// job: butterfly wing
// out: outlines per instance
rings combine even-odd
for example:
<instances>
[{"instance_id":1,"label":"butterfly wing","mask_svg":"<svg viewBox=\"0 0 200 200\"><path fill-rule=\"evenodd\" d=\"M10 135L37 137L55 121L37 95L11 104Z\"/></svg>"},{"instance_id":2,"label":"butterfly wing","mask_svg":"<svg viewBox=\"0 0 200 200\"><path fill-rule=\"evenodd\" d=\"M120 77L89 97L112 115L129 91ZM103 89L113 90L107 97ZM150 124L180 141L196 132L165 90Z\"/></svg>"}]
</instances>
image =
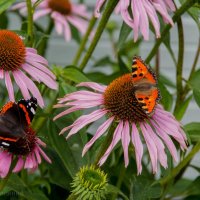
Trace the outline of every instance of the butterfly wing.
<instances>
[{"instance_id":1,"label":"butterfly wing","mask_svg":"<svg viewBox=\"0 0 200 200\"><path fill-rule=\"evenodd\" d=\"M160 100L161 96L160 97L160 92L157 86L157 81L156 76L153 72L143 61L140 57L135 56L133 59L132 68L132 74L134 86L135 96L138 102L141 106L142 108L148 116L151 116L153 113L156 103Z\"/></svg>"}]
</instances>

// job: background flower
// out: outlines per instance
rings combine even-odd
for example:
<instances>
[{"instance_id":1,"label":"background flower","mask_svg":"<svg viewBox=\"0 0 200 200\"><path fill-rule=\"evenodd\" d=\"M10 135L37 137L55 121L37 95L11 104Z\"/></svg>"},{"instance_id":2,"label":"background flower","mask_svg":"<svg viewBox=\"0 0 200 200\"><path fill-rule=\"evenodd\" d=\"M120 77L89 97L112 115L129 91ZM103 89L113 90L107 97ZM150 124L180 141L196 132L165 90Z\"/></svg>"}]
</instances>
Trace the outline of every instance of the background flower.
<instances>
[{"instance_id":1,"label":"background flower","mask_svg":"<svg viewBox=\"0 0 200 200\"><path fill-rule=\"evenodd\" d=\"M84 4L77 4L73 3L69 0L43 0L36 9L34 13L34 20L37 20L42 17L48 15L53 19L55 26L56 31L59 35L63 34L66 41L72 40L71 39L71 31L70 24L77 28L80 33L83 34L86 32L87 27L88 23L86 19L90 16L89 15ZM27 3L23 2L17 4L12 7L12 10L19 10L21 14L25 15L26 11L26 4ZM37 1L33 0L32 2L33 4Z\"/></svg>"},{"instance_id":2,"label":"background flower","mask_svg":"<svg viewBox=\"0 0 200 200\"><path fill-rule=\"evenodd\" d=\"M150 20L155 30L156 37L159 38L160 36L160 24L157 12L158 13L162 16L164 22L173 25L173 21L168 13L168 11L175 11L175 6L172 0L139 0L141 1L135 0L120 0L116 8L116 13L120 13L122 17L126 24L130 26L133 29L134 33L134 40L135 42L138 38L139 32L141 32L145 40L149 40L149 20ZM105 1L106 0L97 0L95 12L95 16L98 17L100 16L100 10Z\"/></svg>"},{"instance_id":3,"label":"background flower","mask_svg":"<svg viewBox=\"0 0 200 200\"><path fill-rule=\"evenodd\" d=\"M38 164L40 164L42 160L41 159L41 155L47 162L51 163L51 161L41 148L46 146L44 142L43 142L38 138L36 137L35 133L32 128L31 129L30 127L25 130L26 136L25 138L20 138L13 146L12 144L12 149L7 150L1 148L0 151L0 177L2 178L6 177L8 173L12 163L13 159L17 159L17 162L12 172L16 173L22 170L23 169L35 170L38 168Z\"/></svg>"},{"instance_id":4,"label":"background flower","mask_svg":"<svg viewBox=\"0 0 200 200\"><path fill-rule=\"evenodd\" d=\"M128 147L129 149L130 142L134 145L138 174L142 173L142 165L143 147L141 137L142 135L147 147L151 161L153 173L156 173L158 169L158 161L165 169L167 166L167 156L165 150L165 144L176 162L178 160L177 151L175 146L170 137L173 137L180 145L182 149L186 149L186 137L180 125L170 112L164 111L161 105L156 105L154 114L150 117L143 111L135 99L133 93L133 84L131 74L127 74L114 80L108 87L92 82L85 82L78 85L79 86L83 86L94 90L93 92L84 90L71 93L60 99L55 107L59 108L68 106L71 107L62 112L55 117L54 120L75 111L99 106L101 107L89 114L80 117L71 125L62 129L60 134L62 134L68 130L70 130L66 138L68 138L76 133L81 129L91 123L105 116L109 117L97 130L92 139L85 145L82 156L84 155L97 139L107 132L108 128L115 122L117 122L117 126L114 132L112 141L104 154L100 159L99 164L102 165L110 154L118 142L121 140L124 153L125 166L129 165Z\"/></svg>"},{"instance_id":5,"label":"background flower","mask_svg":"<svg viewBox=\"0 0 200 200\"><path fill-rule=\"evenodd\" d=\"M57 89L57 84L55 80L56 78L54 74L47 68L48 64L47 60L41 56L37 54L37 51L33 48L25 47L22 39L15 33L11 31L7 30L0 30L0 79L5 79L5 84L8 91L9 97L11 101L15 101L13 85L12 80L10 75L12 74L16 83L20 89L24 98L29 100L30 96L30 91L38 100L38 104L42 107L44 106L44 102L39 90L32 80L24 73L26 73L39 83L42 82L48 87L52 89Z\"/></svg>"}]
</instances>

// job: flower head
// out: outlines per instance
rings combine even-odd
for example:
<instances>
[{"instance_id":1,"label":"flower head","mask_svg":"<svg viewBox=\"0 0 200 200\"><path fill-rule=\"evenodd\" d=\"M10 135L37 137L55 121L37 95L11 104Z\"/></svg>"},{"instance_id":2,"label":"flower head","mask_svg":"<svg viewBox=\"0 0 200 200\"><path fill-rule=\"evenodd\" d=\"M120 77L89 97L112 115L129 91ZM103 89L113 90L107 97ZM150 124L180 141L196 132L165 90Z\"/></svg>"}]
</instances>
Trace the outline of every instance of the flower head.
<instances>
[{"instance_id":1,"label":"flower head","mask_svg":"<svg viewBox=\"0 0 200 200\"><path fill-rule=\"evenodd\" d=\"M66 41L72 40L71 39L71 35L70 24L77 28L79 32L83 34L86 32L87 26L87 19L89 15L88 14L86 8L86 6L82 4L77 4L73 3L69 0L43 0L36 9L34 15L34 20L36 20L43 16L50 15L50 16L53 20L55 25L56 31L59 35L63 34ZM22 3L18 3L12 7L12 10L19 10L23 15L26 11L26 3L24 2L20 2ZM36 2L36 0L32 0L32 4Z\"/></svg>"},{"instance_id":2,"label":"flower head","mask_svg":"<svg viewBox=\"0 0 200 200\"><path fill-rule=\"evenodd\" d=\"M27 127L26 131L25 129L25 136L14 143L7 149L1 148L0 151L0 177L5 178L8 173L10 169L12 161L17 158L17 162L15 166L12 171L12 172L16 173L20 171L24 168L25 169L36 170L38 166L41 162L41 155L47 162L51 163L51 161L41 148L41 146L43 147L47 146L40 139L36 137L34 130L30 127Z\"/></svg>"},{"instance_id":3,"label":"flower head","mask_svg":"<svg viewBox=\"0 0 200 200\"><path fill-rule=\"evenodd\" d=\"M57 85L54 74L47 68L48 64L47 60L41 56L37 54L37 51L33 48L29 48L24 45L23 41L20 36L13 32L8 30L0 30L0 79L4 79L6 87L8 91L9 97L11 101L15 101L14 94L13 84L11 78L11 74L12 74L16 83L20 89L25 99L30 99L30 91L38 100L38 102L41 107L44 106L43 99L38 89L33 81L29 77L30 75L33 79L38 82L42 82L50 88L52 89L56 89ZM25 71L29 76L24 73Z\"/></svg>"},{"instance_id":4,"label":"flower head","mask_svg":"<svg viewBox=\"0 0 200 200\"><path fill-rule=\"evenodd\" d=\"M85 166L80 169L80 170L76 175L72 183L72 188L73 188L72 192L77 198L77 200L88 199L93 199L100 200L105 199L107 183L107 176L104 172L99 169L95 169L95 167L93 166L87 167L89 166Z\"/></svg>"},{"instance_id":5,"label":"flower head","mask_svg":"<svg viewBox=\"0 0 200 200\"><path fill-rule=\"evenodd\" d=\"M115 122L117 126L114 132L112 141L104 154L100 159L99 164L102 165L106 160L118 142L121 140L124 153L125 166L127 166L129 162L128 149L131 142L135 148L135 154L138 173L139 175L142 171L143 141L145 142L150 156L153 172L156 173L158 168L158 161L165 169L167 166L167 156L165 150L165 145L176 162L178 159L177 150L171 138L174 138L180 145L182 150L186 148L186 137L180 125L170 112L165 111L161 105L157 104L155 106L154 112L149 116L145 111L142 104L139 103L136 97L136 93L134 90L135 83L131 74L126 74L113 81L109 86L105 86L92 82L84 82L79 84L78 87L85 87L94 91L83 90L74 92L65 96L59 100L57 105L54 107L69 107L68 109L57 115L54 119L58 118L78 110L82 110L98 106L99 108L88 114L80 116L73 124L61 130L60 135L69 130L67 138L77 133L81 129L91 123L105 116L108 117L106 121L100 125L93 137L84 147L82 155L84 155L99 137L106 133L110 126Z\"/></svg>"},{"instance_id":6,"label":"flower head","mask_svg":"<svg viewBox=\"0 0 200 200\"><path fill-rule=\"evenodd\" d=\"M171 18L168 13L168 11L175 11L175 7L173 1L171 0L120 0L116 8L116 13L120 13L125 23L133 29L134 33L134 40L135 42L138 38L139 32L141 32L145 40L149 40L149 22L150 20L155 30L156 37L159 38L160 36L160 26L159 19L157 15L157 11L162 17L164 22L173 25L173 22ZM97 0L95 12L95 16L98 17L100 16L100 10L105 1L106 0Z\"/></svg>"}]
</instances>

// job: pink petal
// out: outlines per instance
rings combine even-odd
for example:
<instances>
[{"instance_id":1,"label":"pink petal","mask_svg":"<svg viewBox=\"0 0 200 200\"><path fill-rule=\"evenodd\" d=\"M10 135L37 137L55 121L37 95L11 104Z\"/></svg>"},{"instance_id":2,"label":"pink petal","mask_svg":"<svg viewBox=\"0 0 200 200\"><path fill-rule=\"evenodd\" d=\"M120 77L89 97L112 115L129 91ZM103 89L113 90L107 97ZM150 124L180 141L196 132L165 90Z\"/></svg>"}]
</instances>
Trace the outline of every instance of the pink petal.
<instances>
[{"instance_id":1,"label":"pink petal","mask_svg":"<svg viewBox=\"0 0 200 200\"><path fill-rule=\"evenodd\" d=\"M128 149L130 141L130 133L129 122L127 121L125 121L125 123L124 127L122 131L122 137L121 135L122 140L122 144L124 152L125 167L127 167L129 163Z\"/></svg>"},{"instance_id":2,"label":"pink petal","mask_svg":"<svg viewBox=\"0 0 200 200\"><path fill-rule=\"evenodd\" d=\"M88 14L86 6L83 4L77 4L73 3L72 6L72 13L73 15L77 15L82 17L85 18L89 18L89 14Z\"/></svg>"},{"instance_id":3,"label":"pink petal","mask_svg":"<svg viewBox=\"0 0 200 200\"><path fill-rule=\"evenodd\" d=\"M36 62L41 63L47 66L48 66L48 62L45 58L41 56L36 53L33 53L33 50L32 52L30 51L26 51L26 62L30 64L33 62Z\"/></svg>"},{"instance_id":4,"label":"pink petal","mask_svg":"<svg viewBox=\"0 0 200 200\"><path fill-rule=\"evenodd\" d=\"M71 125L72 127L72 128L66 138L67 140L71 135L75 134L81 129L85 126L92 122L93 122L99 119L105 115L108 112L102 109L98 109L100 110L97 110L87 115L84 115L80 117Z\"/></svg>"},{"instance_id":5,"label":"pink petal","mask_svg":"<svg viewBox=\"0 0 200 200\"><path fill-rule=\"evenodd\" d=\"M25 99L29 99L30 97L30 95L25 82L23 80L18 73L18 71L13 71L13 76L17 85L18 85L21 91L23 96Z\"/></svg>"},{"instance_id":6,"label":"pink petal","mask_svg":"<svg viewBox=\"0 0 200 200\"><path fill-rule=\"evenodd\" d=\"M107 86L102 85L92 82L83 82L79 84L78 83L77 87L81 87L81 86L90 88L103 93L104 91L105 93L105 91L107 87Z\"/></svg>"},{"instance_id":7,"label":"pink petal","mask_svg":"<svg viewBox=\"0 0 200 200\"><path fill-rule=\"evenodd\" d=\"M35 20L39 19L39 18L49 14L50 12L51 14L51 9L47 8L41 10L37 10L35 11L33 19Z\"/></svg>"},{"instance_id":8,"label":"pink petal","mask_svg":"<svg viewBox=\"0 0 200 200\"><path fill-rule=\"evenodd\" d=\"M12 84L10 76L8 71L5 71L5 82L7 90L8 90L9 98L11 101L15 101L14 92L13 88L13 84Z\"/></svg>"},{"instance_id":9,"label":"pink petal","mask_svg":"<svg viewBox=\"0 0 200 200\"><path fill-rule=\"evenodd\" d=\"M4 77L4 70L2 69L0 69L0 79L3 79Z\"/></svg>"},{"instance_id":10,"label":"pink petal","mask_svg":"<svg viewBox=\"0 0 200 200\"><path fill-rule=\"evenodd\" d=\"M38 105L39 103L40 107L43 107L44 105L43 99L38 89L32 80L27 77L24 73L19 70L18 71L19 76L21 76L21 77L24 81L25 82L27 83L27 87L31 93L32 93L35 98L37 98L38 102Z\"/></svg>"},{"instance_id":11,"label":"pink petal","mask_svg":"<svg viewBox=\"0 0 200 200\"><path fill-rule=\"evenodd\" d=\"M111 117L103 123L97 130L95 134L91 140L85 145L83 150L82 153L82 158L85 154L94 143L97 139L101 137L107 130L109 126L110 126L114 119L114 117Z\"/></svg>"},{"instance_id":12,"label":"pink petal","mask_svg":"<svg viewBox=\"0 0 200 200\"><path fill-rule=\"evenodd\" d=\"M143 145L142 143L139 135L140 135L136 126L135 123L132 123L132 128L131 139L133 144L135 148L135 152L136 158L137 167L138 175L141 174L142 170L142 163L143 149Z\"/></svg>"},{"instance_id":13,"label":"pink petal","mask_svg":"<svg viewBox=\"0 0 200 200\"><path fill-rule=\"evenodd\" d=\"M48 163L52 163L51 159L47 156L43 150L38 146L39 147L37 147L39 151L42 156Z\"/></svg>"},{"instance_id":14,"label":"pink petal","mask_svg":"<svg viewBox=\"0 0 200 200\"><path fill-rule=\"evenodd\" d=\"M5 178L7 175L9 171L11 164L12 159L12 155L7 152L3 152L5 151L1 152L0 153L0 158L1 156L0 163L0 176L1 178Z\"/></svg>"},{"instance_id":15,"label":"pink petal","mask_svg":"<svg viewBox=\"0 0 200 200\"><path fill-rule=\"evenodd\" d=\"M157 153L157 149L153 140L150 136L148 132L148 131L143 123L140 123L140 126L145 140L149 153L151 161L153 172L154 173L158 172L157 171L157 159L158 161Z\"/></svg>"},{"instance_id":16,"label":"pink petal","mask_svg":"<svg viewBox=\"0 0 200 200\"><path fill-rule=\"evenodd\" d=\"M145 124L146 128L148 131L149 135L153 140L156 146L157 150L158 158L160 162L161 165L165 168L167 168L167 156L165 152L165 147L161 140L160 139L154 132L151 127L147 124Z\"/></svg>"},{"instance_id":17,"label":"pink petal","mask_svg":"<svg viewBox=\"0 0 200 200\"><path fill-rule=\"evenodd\" d=\"M94 14L96 18L99 18L100 16L100 10L103 5L105 1L106 0L97 0L96 7L95 5L95 10Z\"/></svg>"},{"instance_id":18,"label":"pink petal","mask_svg":"<svg viewBox=\"0 0 200 200\"><path fill-rule=\"evenodd\" d=\"M24 161L22 157L20 156L19 155L17 163L14 169L13 170L14 173L16 173L22 170L24 166Z\"/></svg>"},{"instance_id":19,"label":"pink petal","mask_svg":"<svg viewBox=\"0 0 200 200\"><path fill-rule=\"evenodd\" d=\"M162 138L169 150L172 156L176 162L178 161L178 157L176 148L174 144L168 135L169 134L165 134L163 130L161 130L161 128L152 120L150 120L157 133L157 135L158 135Z\"/></svg>"},{"instance_id":20,"label":"pink petal","mask_svg":"<svg viewBox=\"0 0 200 200\"><path fill-rule=\"evenodd\" d=\"M118 125L115 130L115 132L114 132L112 141L105 153L100 160L98 164L101 166L106 160L109 155L113 149L119 141L121 138L121 136L123 128L123 121L120 121Z\"/></svg>"}]
</instances>

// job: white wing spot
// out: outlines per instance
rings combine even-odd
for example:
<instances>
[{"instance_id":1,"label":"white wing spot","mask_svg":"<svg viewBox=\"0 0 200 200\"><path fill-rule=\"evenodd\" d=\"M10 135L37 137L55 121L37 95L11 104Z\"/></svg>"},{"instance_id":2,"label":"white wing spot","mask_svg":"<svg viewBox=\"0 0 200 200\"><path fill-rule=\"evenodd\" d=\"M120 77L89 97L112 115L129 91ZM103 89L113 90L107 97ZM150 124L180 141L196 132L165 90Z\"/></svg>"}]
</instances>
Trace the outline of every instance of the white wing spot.
<instances>
[{"instance_id":1,"label":"white wing spot","mask_svg":"<svg viewBox=\"0 0 200 200\"><path fill-rule=\"evenodd\" d=\"M30 109L33 114L35 114L35 110L32 106L31 109Z\"/></svg>"}]
</instances>

